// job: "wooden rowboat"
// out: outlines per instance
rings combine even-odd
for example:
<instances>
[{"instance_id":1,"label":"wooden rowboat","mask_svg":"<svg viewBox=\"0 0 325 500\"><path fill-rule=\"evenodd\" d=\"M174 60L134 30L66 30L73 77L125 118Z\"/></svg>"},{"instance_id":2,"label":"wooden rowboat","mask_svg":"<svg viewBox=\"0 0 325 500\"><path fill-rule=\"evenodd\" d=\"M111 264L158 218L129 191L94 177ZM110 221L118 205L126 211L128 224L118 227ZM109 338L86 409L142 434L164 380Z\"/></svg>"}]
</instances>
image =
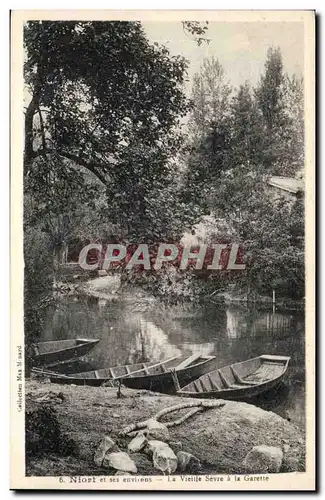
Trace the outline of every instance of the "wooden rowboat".
<instances>
[{"instance_id":1,"label":"wooden rowboat","mask_svg":"<svg viewBox=\"0 0 325 500\"><path fill-rule=\"evenodd\" d=\"M42 342L33 345L34 353L34 364L37 366L49 366L52 364L56 364L84 356L90 352L99 341L98 339L83 339L79 338L77 339Z\"/></svg>"},{"instance_id":2,"label":"wooden rowboat","mask_svg":"<svg viewBox=\"0 0 325 500\"><path fill-rule=\"evenodd\" d=\"M82 385L99 386L112 381L118 381L129 388L150 390L160 392L176 392L174 384L172 371L176 372L179 382L184 385L210 371L216 367L216 360L215 356L208 356L194 355L189 357L183 356L174 357L161 362L151 362L128 365L124 365L85 372L66 375L56 374L48 372L48 376L53 383Z\"/></svg>"},{"instance_id":3,"label":"wooden rowboat","mask_svg":"<svg viewBox=\"0 0 325 500\"><path fill-rule=\"evenodd\" d=\"M278 385L284 377L291 357L270 355L262 355L262 356L227 366L205 374L196 380L177 391L177 395L188 397L207 398L215 398L237 400L248 400L270 390Z\"/></svg>"}]
</instances>

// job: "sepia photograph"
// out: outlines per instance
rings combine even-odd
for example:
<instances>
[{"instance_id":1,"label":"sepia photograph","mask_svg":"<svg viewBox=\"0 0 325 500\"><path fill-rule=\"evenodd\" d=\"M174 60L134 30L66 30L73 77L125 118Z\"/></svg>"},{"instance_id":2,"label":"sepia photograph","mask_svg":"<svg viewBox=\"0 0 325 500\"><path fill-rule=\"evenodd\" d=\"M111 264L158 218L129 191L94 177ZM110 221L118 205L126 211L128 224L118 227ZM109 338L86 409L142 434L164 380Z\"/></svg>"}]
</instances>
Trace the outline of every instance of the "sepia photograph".
<instances>
[{"instance_id":1,"label":"sepia photograph","mask_svg":"<svg viewBox=\"0 0 325 500\"><path fill-rule=\"evenodd\" d=\"M12 295L11 391L12 401L11 470L12 488L91 489L311 490L315 487L314 454L314 330L313 326L314 94L314 11L180 11L176 12L60 11L12 11L12 146Z\"/></svg>"}]
</instances>

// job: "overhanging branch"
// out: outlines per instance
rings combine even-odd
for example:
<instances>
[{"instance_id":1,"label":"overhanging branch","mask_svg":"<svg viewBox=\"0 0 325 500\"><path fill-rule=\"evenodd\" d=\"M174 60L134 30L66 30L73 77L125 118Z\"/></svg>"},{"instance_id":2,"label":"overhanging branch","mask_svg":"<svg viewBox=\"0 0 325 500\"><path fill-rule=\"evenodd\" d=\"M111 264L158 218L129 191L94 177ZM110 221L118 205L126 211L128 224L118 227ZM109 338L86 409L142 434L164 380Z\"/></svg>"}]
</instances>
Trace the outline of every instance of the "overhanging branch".
<instances>
[{"instance_id":1,"label":"overhanging branch","mask_svg":"<svg viewBox=\"0 0 325 500\"><path fill-rule=\"evenodd\" d=\"M104 176L99 170L103 170L103 164L96 162L89 162L82 158L77 155L64 151L55 149L48 148L44 148L34 152L33 157L35 158L39 156L50 154L56 154L65 158L69 159L77 164L81 165L95 175L101 182L105 187L107 184L107 180Z\"/></svg>"},{"instance_id":2,"label":"overhanging branch","mask_svg":"<svg viewBox=\"0 0 325 500\"><path fill-rule=\"evenodd\" d=\"M42 144L43 149L47 148L46 147L45 129L44 124L42 113L39 106L38 105L37 110L39 115L40 125L41 132Z\"/></svg>"}]
</instances>

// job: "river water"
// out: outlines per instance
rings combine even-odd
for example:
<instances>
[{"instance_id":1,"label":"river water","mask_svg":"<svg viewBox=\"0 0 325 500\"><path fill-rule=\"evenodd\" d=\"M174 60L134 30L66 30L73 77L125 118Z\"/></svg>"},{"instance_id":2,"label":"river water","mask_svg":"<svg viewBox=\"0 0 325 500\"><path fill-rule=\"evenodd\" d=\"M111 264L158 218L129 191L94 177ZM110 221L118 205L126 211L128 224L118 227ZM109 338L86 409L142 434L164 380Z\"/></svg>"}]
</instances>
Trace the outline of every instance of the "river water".
<instances>
[{"instance_id":1,"label":"river water","mask_svg":"<svg viewBox=\"0 0 325 500\"><path fill-rule=\"evenodd\" d=\"M123 300L108 301L91 297L68 297L59 300L54 308L48 314L42 340L48 340L81 337L101 339L99 343L83 361L76 366L70 365L68 372L155 360L159 361L182 353L189 354L216 354L220 367L264 354L275 354L292 356L285 382L279 389L260 399L255 403L267 410L271 410L301 427L305 425L305 374L304 319L302 313L287 311L276 311L239 306L210 303L205 306L181 305L167 307L138 300L127 301Z\"/></svg>"}]
</instances>

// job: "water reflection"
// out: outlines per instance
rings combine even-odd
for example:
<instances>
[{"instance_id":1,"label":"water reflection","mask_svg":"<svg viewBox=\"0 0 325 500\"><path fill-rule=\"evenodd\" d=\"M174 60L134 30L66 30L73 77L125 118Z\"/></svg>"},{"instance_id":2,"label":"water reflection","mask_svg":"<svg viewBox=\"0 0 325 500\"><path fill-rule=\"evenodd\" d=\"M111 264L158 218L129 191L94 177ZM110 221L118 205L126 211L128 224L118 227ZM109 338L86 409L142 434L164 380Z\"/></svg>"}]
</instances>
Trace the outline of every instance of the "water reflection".
<instances>
[{"instance_id":1,"label":"water reflection","mask_svg":"<svg viewBox=\"0 0 325 500\"><path fill-rule=\"evenodd\" d=\"M160 360L165 358L169 358L181 355L182 351L175 345L170 344L168 335L160 328L156 324L149 320L145 320L143 317L139 316L139 320L141 335L142 338L147 350L150 354L149 359L155 359Z\"/></svg>"},{"instance_id":2,"label":"water reflection","mask_svg":"<svg viewBox=\"0 0 325 500\"><path fill-rule=\"evenodd\" d=\"M212 304L204 307L192 306L154 307L134 308L131 302L116 301L112 302L89 298L81 298L77 301L71 298L67 298L57 303L56 307L49 312L43 335L43 340L83 337L99 338L100 342L85 360L87 364L79 365L80 370L153 360L160 360L182 354L216 354L220 367L232 363L264 354L276 354L292 356L285 386L261 399L255 403L266 409L272 410L300 425L304 425L304 380L305 376L304 361L304 322L301 314L289 312L273 312L236 306L225 306ZM76 371L76 367L71 366L71 371Z\"/></svg>"}]
</instances>

